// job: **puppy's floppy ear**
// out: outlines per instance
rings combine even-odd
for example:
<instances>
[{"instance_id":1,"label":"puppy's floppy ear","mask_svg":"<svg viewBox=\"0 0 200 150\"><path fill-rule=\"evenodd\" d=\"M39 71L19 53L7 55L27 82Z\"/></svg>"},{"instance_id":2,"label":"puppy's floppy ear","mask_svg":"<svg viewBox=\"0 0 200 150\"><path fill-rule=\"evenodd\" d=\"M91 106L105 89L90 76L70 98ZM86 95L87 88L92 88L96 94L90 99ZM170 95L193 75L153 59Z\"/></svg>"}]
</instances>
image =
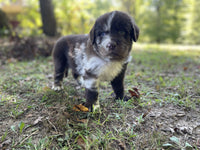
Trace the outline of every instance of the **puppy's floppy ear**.
<instances>
[{"instance_id":1,"label":"puppy's floppy ear","mask_svg":"<svg viewBox=\"0 0 200 150\"><path fill-rule=\"evenodd\" d=\"M137 25L136 25L134 20L132 18L131 23L132 23L132 27L131 36L134 42L136 42L138 40L139 34L139 29Z\"/></svg>"},{"instance_id":2,"label":"puppy's floppy ear","mask_svg":"<svg viewBox=\"0 0 200 150\"><path fill-rule=\"evenodd\" d=\"M96 38L95 31L95 24L90 31L89 36L90 40L92 43L93 45L95 42L95 36Z\"/></svg>"}]
</instances>

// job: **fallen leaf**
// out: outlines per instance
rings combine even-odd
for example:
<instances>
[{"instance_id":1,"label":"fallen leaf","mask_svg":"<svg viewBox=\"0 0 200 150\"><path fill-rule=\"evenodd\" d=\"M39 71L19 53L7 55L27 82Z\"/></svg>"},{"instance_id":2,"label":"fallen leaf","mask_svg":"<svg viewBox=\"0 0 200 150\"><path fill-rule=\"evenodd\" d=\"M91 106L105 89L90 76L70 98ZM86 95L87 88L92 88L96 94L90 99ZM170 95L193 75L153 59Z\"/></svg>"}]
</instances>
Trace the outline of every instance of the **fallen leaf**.
<instances>
[{"instance_id":1,"label":"fallen leaf","mask_svg":"<svg viewBox=\"0 0 200 150\"><path fill-rule=\"evenodd\" d=\"M144 118L148 115L151 110L151 109L152 108L148 109L148 111L143 114L142 118Z\"/></svg>"},{"instance_id":2,"label":"fallen leaf","mask_svg":"<svg viewBox=\"0 0 200 150\"><path fill-rule=\"evenodd\" d=\"M85 149L86 145L85 147L85 142L82 136L78 136L77 140L77 144L81 147L83 148L81 149Z\"/></svg>"},{"instance_id":3,"label":"fallen leaf","mask_svg":"<svg viewBox=\"0 0 200 150\"><path fill-rule=\"evenodd\" d=\"M141 72L140 74L139 72L135 74L136 77L140 77L141 76Z\"/></svg>"},{"instance_id":4,"label":"fallen leaf","mask_svg":"<svg viewBox=\"0 0 200 150\"><path fill-rule=\"evenodd\" d=\"M44 88L43 86L43 91L47 91L51 90L50 87L46 86Z\"/></svg>"},{"instance_id":5,"label":"fallen leaf","mask_svg":"<svg viewBox=\"0 0 200 150\"><path fill-rule=\"evenodd\" d=\"M42 122L43 117L39 116L34 122L33 125L35 125L39 123L40 122Z\"/></svg>"},{"instance_id":6,"label":"fallen leaf","mask_svg":"<svg viewBox=\"0 0 200 150\"><path fill-rule=\"evenodd\" d=\"M128 91L131 95L131 97L138 98L140 98L140 94L137 88L132 88L132 90L128 90Z\"/></svg>"},{"instance_id":7,"label":"fallen leaf","mask_svg":"<svg viewBox=\"0 0 200 150\"><path fill-rule=\"evenodd\" d=\"M183 70L186 71L188 70L188 67L184 67Z\"/></svg>"},{"instance_id":8,"label":"fallen leaf","mask_svg":"<svg viewBox=\"0 0 200 150\"><path fill-rule=\"evenodd\" d=\"M77 121L83 123L87 123L89 121L86 119L77 119Z\"/></svg>"},{"instance_id":9,"label":"fallen leaf","mask_svg":"<svg viewBox=\"0 0 200 150\"><path fill-rule=\"evenodd\" d=\"M89 112L89 109L83 105L81 104L77 105L74 105L73 110L76 111Z\"/></svg>"}]
</instances>

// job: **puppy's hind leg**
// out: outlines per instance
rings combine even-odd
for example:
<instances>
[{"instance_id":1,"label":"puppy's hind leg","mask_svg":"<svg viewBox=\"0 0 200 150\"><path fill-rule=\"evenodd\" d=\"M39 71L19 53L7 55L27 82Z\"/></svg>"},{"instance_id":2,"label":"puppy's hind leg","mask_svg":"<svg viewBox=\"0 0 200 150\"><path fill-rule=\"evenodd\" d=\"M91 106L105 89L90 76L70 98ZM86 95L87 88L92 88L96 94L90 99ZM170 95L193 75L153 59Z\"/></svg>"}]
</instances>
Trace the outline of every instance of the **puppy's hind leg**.
<instances>
[{"instance_id":1,"label":"puppy's hind leg","mask_svg":"<svg viewBox=\"0 0 200 150\"><path fill-rule=\"evenodd\" d=\"M68 73L68 67L67 58L64 54L64 51L66 47L63 47L63 44L62 46L57 43L54 49L53 55L54 63L54 86L51 88L54 90L59 90L63 89L62 83L64 75L66 76Z\"/></svg>"},{"instance_id":2,"label":"puppy's hind leg","mask_svg":"<svg viewBox=\"0 0 200 150\"><path fill-rule=\"evenodd\" d=\"M68 71L68 67L66 67L67 63L66 65L66 61L63 57L63 59L55 59L54 57L54 66L55 64L54 68L55 66L54 70L55 68L54 77L54 83L53 90L59 90L63 89L63 87L62 83L64 75L66 76Z\"/></svg>"}]
</instances>

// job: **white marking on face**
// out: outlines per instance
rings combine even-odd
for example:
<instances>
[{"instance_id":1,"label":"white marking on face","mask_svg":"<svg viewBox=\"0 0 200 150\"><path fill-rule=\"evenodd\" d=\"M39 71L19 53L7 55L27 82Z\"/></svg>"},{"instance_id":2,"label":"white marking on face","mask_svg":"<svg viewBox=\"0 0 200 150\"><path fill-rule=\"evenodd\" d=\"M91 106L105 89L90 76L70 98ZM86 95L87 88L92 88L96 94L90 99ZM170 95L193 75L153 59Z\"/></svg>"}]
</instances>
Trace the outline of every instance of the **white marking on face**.
<instances>
[{"instance_id":1,"label":"white marking on face","mask_svg":"<svg viewBox=\"0 0 200 150\"><path fill-rule=\"evenodd\" d=\"M109 35L108 35L104 36L104 37L100 45L107 51L109 51L109 48L108 50L107 46L111 41L111 39Z\"/></svg>"},{"instance_id":2,"label":"white marking on face","mask_svg":"<svg viewBox=\"0 0 200 150\"><path fill-rule=\"evenodd\" d=\"M105 31L109 31L111 28L111 23L115 15L115 12L113 12L109 17L107 21L107 24L104 26L105 30Z\"/></svg>"},{"instance_id":3,"label":"white marking on face","mask_svg":"<svg viewBox=\"0 0 200 150\"><path fill-rule=\"evenodd\" d=\"M106 46L111 42L111 38L110 35L105 35L101 41L99 37L97 39L98 53L104 58L110 59L109 58L109 48Z\"/></svg>"}]
</instances>

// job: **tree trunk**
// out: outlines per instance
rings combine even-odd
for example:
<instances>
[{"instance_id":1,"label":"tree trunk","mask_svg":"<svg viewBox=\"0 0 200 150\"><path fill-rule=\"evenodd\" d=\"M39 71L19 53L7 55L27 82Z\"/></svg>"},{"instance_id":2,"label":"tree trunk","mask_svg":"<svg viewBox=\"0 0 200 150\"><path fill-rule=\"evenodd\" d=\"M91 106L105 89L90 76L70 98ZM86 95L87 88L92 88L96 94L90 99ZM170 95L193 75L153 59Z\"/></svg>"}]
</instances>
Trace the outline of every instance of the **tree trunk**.
<instances>
[{"instance_id":1,"label":"tree trunk","mask_svg":"<svg viewBox=\"0 0 200 150\"><path fill-rule=\"evenodd\" d=\"M6 35L6 29L8 33L7 34L11 33L10 32L9 20L8 19L5 13L0 9L0 35Z\"/></svg>"},{"instance_id":2,"label":"tree trunk","mask_svg":"<svg viewBox=\"0 0 200 150\"><path fill-rule=\"evenodd\" d=\"M156 36L157 34L156 38L156 42L158 43L161 43L161 13L160 9L161 5L159 0L156 6L157 19L156 24L157 32Z\"/></svg>"},{"instance_id":3,"label":"tree trunk","mask_svg":"<svg viewBox=\"0 0 200 150\"><path fill-rule=\"evenodd\" d=\"M53 6L52 4L52 0L40 0L40 9L41 15L43 26L42 25L43 32L45 35L50 36L55 36L56 34L56 22L54 14Z\"/></svg>"}]
</instances>

